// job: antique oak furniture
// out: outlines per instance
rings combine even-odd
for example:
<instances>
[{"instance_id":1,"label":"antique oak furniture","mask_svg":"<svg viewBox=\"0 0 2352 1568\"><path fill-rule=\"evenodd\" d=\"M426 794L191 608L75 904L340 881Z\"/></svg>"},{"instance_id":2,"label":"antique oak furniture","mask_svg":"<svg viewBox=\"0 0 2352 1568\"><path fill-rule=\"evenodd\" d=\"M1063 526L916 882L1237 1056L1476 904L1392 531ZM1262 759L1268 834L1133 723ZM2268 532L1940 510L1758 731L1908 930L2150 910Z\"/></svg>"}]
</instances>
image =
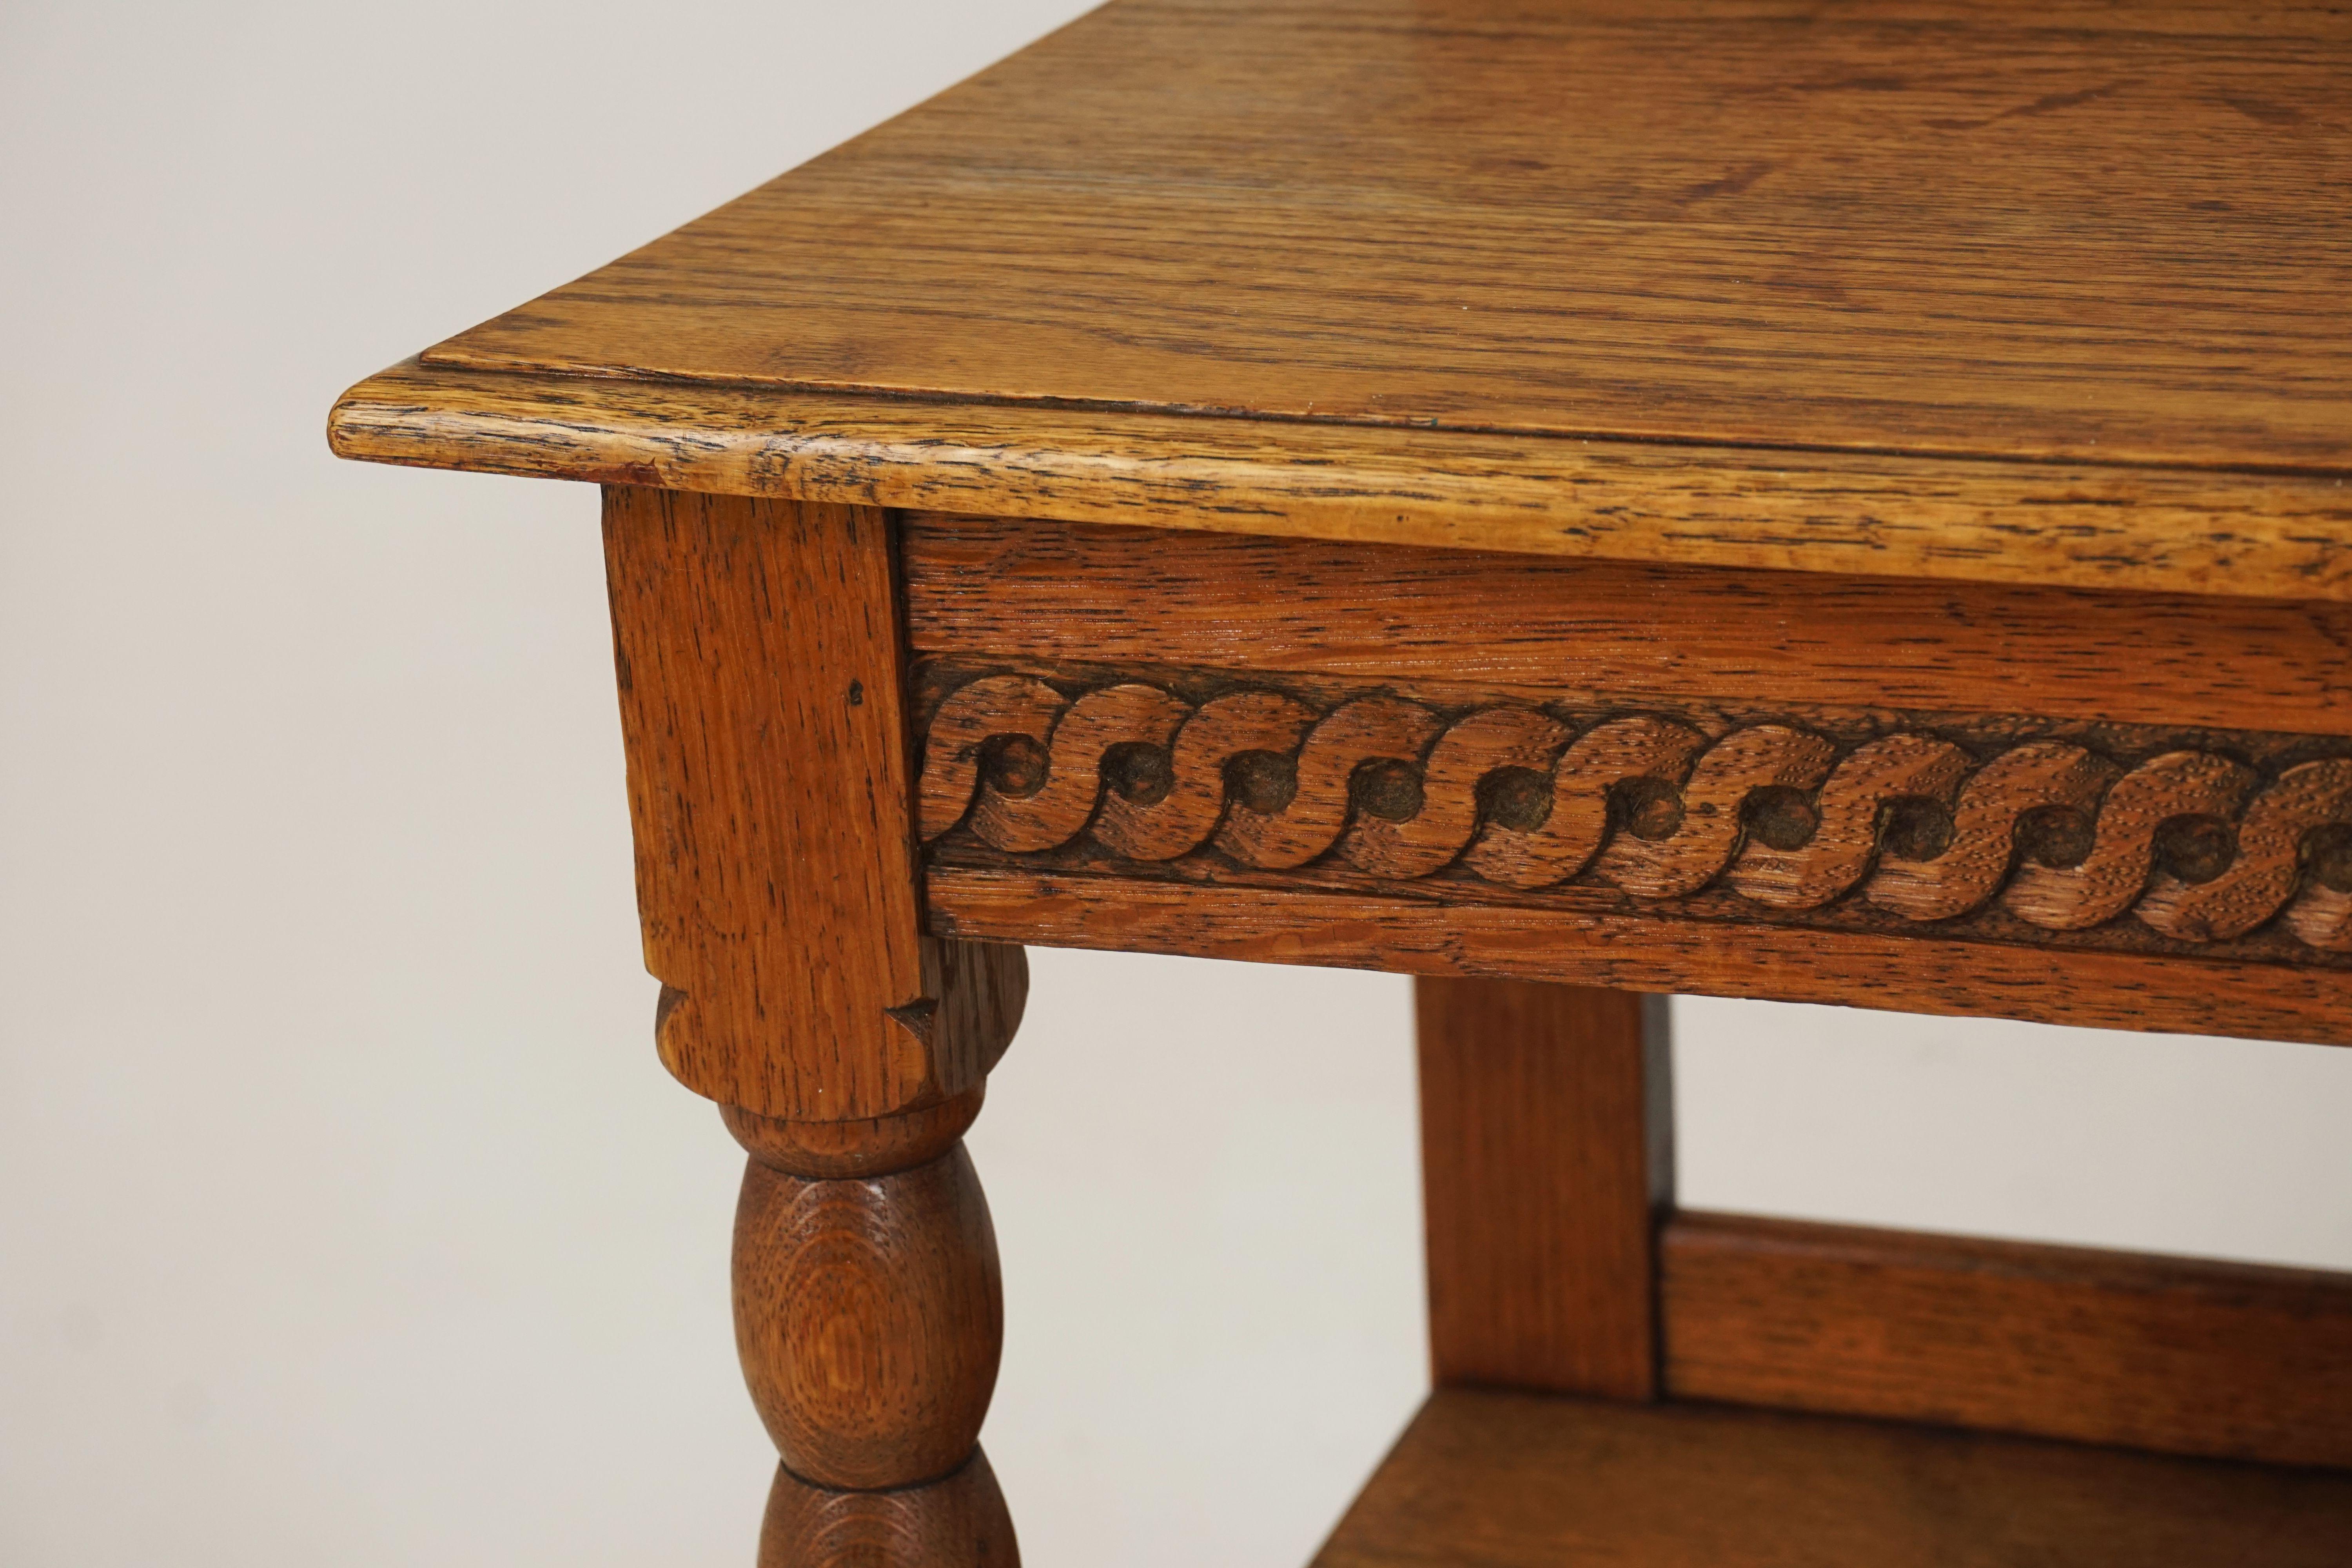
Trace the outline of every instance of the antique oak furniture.
<instances>
[{"instance_id":1,"label":"antique oak furniture","mask_svg":"<svg viewBox=\"0 0 2352 1568\"><path fill-rule=\"evenodd\" d=\"M960 87L617 262L361 384L331 415L345 456L600 483L646 963L662 983L658 1052L750 1151L735 1247L738 1339L754 1399L782 1454L760 1551L764 1564L1011 1564L1007 1508L977 1443L1001 1339L998 1266L982 1193L960 1142L1023 1009L1024 942L1381 968L1417 974L1434 1394L1321 1553L1322 1564L2352 1563L2352 1279L1677 1211L1658 994L1685 992L2333 1044L2352 1042L2352 21L2342 7L1964 0L1118 0Z\"/></svg>"}]
</instances>

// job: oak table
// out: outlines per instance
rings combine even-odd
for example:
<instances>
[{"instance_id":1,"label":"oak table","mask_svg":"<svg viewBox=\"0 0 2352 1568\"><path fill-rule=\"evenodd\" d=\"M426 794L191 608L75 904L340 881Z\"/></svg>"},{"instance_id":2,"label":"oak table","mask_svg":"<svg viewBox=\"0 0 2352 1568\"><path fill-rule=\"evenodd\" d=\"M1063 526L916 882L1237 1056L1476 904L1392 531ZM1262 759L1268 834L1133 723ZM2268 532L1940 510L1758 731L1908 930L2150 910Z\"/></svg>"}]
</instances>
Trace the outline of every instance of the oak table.
<instances>
[{"instance_id":1,"label":"oak table","mask_svg":"<svg viewBox=\"0 0 2352 1568\"><path fill-rule=\"evenodd\" d=\"M1417 974L1434 1394L1318 1559L1324 1566L2352 1563L2352 1279L1677 1211L1660 994L1682 992L2325 1043L2352 1043L2352 26L2341 6L1681 0L1118 0L949 92L647 247L354 387L331 415L345 456L601 483L638 882L660 1057L750 1150L735 1247L739 1346L781 1461L761 1543L766 1565L1014 1563L1007 1508L976 1443L1001 1341L999 1269L983 1196L960 1142L1023 1009L1024 942L1381 968Z\"/></svg>"}]
</instances>

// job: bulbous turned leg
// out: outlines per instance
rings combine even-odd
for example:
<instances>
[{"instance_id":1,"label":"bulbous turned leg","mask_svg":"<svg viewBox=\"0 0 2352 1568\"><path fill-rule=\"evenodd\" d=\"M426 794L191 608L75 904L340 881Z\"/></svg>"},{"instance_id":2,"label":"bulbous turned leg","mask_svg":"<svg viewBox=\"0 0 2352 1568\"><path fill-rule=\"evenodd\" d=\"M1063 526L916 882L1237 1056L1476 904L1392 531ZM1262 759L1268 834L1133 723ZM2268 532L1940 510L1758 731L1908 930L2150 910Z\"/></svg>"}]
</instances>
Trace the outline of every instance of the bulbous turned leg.
<instances>
[{"instance_id":1,"label":"bulbous turned leg","mask_svg":"<svg viewBox=\"0 0 2352 1568\"><path fill-rule=\"evenodd\" d=\"M750 1152L733 1242L737 1342L753 1399L782 1458L761 1537L760 1568L1013 1568L1019 1556L1006 1507L977 1440L996 1376L1002 1341L1001 1280L992 1226L961 1135L981 1108L982 1087L908 1115L845 1122L787 1122L726 1107L727 1126Z\"/></svg>"},{"instance_id":2,"label":"bulbous turned leg","mask_svg":"<svg viewBox=\"0 0 2352 1568\"><path fill-rule=\"evenodd\" d=\"M1000 1278L987 1210L960 1140L1022 1015L1027 968L1018 946L943 939L923 931L912 742L891 514L878 509L614 485L604 492L607 563L646 968L664 984L655 1034L663 1062L684 1085L719 1103L750 1154L734 1250L739 1346L755 1402L783 1458L761 1558L771 1568L1003 1568L1015 1562L1013 1531L976 1441L1002 1345Z\"/></svg>"}]
</instances>

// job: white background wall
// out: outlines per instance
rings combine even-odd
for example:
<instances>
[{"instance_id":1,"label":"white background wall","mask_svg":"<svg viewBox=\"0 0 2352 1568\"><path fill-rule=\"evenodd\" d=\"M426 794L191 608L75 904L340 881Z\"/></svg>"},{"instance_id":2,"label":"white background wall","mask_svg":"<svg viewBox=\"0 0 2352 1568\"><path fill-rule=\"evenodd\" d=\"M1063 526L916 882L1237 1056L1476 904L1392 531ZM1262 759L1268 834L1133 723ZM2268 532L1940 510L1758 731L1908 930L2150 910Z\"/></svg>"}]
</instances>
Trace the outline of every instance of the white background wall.
<instances>
[{"instance_id":1,"label":"white background wall","mask_svg":"<svg viewBox=\"0 0 2352 1568\"><path fill-rule=\"evenodd\" d=\"M736 1384L724 1259L738 1159L712 1115L656 1067L636 945L592 491L335 463L320 434L331 396L360 375L612 257L965 75L1079 9L1073 0L725 4L110 6L9 0L0 16L0 1563L15 1568L747 1562L770 1452ZM1034 1007L972 1140L1003 1242L1010 1321L1003 1375L987 1438L1035 1568L1300 1563L1417 1398L1423 1378L1412 1090L1402 981L1038 952ZM1696 1204L2352 1267L2352 1055L1704 1002L1681 1005L1684 1194Z\"/></svg>"}]
</instances>

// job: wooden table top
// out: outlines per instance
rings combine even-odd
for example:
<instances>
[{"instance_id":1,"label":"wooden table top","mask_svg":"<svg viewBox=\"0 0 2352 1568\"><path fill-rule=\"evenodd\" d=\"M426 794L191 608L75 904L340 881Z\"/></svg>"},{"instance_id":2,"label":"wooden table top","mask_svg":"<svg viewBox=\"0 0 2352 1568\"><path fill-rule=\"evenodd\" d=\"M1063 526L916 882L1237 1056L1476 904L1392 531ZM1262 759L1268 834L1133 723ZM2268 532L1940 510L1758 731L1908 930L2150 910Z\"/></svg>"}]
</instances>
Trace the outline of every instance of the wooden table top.
<instances>
[{"instance_id":1,"label":"wooden table top","mask_svg":"<svg viewBox=\"0 0 2352 1568\"><path fill-rule=\"evenodd\" d=\"M1664 3L1555 5L1472 0L1118 0L976 78L592 275L438 345L338 412L336 441L353 455L725 489L1634 558L2329 597L2352 595L2352 11L2319 5Z\"/></svg>"}]
</instances>

